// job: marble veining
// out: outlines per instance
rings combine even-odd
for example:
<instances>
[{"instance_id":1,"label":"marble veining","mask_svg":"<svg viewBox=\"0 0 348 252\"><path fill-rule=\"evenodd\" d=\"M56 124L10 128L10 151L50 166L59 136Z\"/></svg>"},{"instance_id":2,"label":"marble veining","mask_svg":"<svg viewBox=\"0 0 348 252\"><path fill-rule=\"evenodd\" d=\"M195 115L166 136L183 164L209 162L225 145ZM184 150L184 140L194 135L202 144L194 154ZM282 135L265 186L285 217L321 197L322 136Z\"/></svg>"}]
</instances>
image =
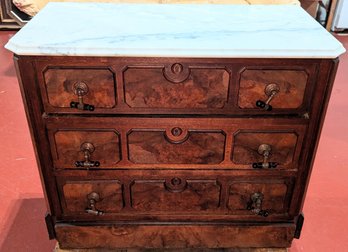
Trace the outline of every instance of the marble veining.
<instances>
[{"instance_id":1,"label":"marble veining","mask_svg":"<svg viewBox=\"0 0 348 252\"><path fill-rule=\"evenodd\" d=\"M128 56L169 57L173 56L184 57L266 58L334 58L345 52L342 44L338 41L298 5L220 5L198 4L120 4L94 3L57 3L51 2L9 41L5 47L18 55L55 55L88 56Z\"/></svg>"}]
</instances>

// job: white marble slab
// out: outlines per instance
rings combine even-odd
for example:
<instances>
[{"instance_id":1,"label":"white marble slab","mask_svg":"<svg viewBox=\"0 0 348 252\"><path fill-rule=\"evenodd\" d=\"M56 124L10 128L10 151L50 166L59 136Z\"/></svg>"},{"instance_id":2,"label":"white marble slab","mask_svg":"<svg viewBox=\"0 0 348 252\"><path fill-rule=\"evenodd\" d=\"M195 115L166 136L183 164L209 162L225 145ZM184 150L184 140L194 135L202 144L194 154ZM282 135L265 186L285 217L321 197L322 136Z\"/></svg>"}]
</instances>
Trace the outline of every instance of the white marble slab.
<instances>
[{"instance_id":1,"label":"white marble slab","mask_svg":"<svg viewBox=\"0 0 348 252\"><path fill-rule=\"evenodd\" d=\"M334 58L345 52L343 46L329 33L300 7L295 5L213 5L199 4L195 5L133 4L77 3L55 3L51 2L6 44L6 48L19 55L66 55L89 56L151 56L168 57L173 56L186 57L265 58Z\"/></svg>"}]
</instances>

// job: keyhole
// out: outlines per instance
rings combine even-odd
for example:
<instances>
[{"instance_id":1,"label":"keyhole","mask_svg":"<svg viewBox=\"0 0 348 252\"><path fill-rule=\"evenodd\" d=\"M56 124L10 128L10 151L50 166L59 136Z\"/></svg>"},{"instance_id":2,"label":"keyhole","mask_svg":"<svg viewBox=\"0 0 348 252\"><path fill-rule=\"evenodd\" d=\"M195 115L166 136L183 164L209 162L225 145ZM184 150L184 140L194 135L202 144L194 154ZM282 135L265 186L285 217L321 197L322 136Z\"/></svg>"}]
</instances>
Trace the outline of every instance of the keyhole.
<instances>
[{"instance_id":1,"label":"keyhole","mask_svg":"<svg viewBox=\"0 0 348 252\"><path fill-rule=\"evenodd\" d=\"M174 178L171 180L171 184L175 186L182 184L181 183L181 179L179 178Z\"/></svg>"},{"instance_id":2,"label":"keyhole","mask_svg":"<svg viewBox=\"0 0 348 252\"><path fill-rule=\"evenodd\" d=\"M181 128L177 127L176 127L172 129L171 132L173 136L180 136L182 133L183 132Z\"/></svg>"}]
</instances>

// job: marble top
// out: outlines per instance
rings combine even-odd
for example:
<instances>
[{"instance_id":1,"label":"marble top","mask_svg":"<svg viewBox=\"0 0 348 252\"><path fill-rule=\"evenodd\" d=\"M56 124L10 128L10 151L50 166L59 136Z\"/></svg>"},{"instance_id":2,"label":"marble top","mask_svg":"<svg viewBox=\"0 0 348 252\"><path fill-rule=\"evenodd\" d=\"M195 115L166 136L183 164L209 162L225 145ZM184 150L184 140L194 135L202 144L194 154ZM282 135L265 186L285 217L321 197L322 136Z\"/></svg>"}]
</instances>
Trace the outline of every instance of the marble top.
<instances>
[{"instance_id":1,"label":"marble top","mask_svg":"<svg viewBox=\"0 0 348 252\"><path fill-rule=\"evenodd\" d=\"M51 2L9 41L5 47L18 55L60 55L83 56L177 57L272 58L335 58L345 52L344 46L337 40L299 6L295 5L221 5L199 4L124 4Z\"/></svg>"}]
</instances>

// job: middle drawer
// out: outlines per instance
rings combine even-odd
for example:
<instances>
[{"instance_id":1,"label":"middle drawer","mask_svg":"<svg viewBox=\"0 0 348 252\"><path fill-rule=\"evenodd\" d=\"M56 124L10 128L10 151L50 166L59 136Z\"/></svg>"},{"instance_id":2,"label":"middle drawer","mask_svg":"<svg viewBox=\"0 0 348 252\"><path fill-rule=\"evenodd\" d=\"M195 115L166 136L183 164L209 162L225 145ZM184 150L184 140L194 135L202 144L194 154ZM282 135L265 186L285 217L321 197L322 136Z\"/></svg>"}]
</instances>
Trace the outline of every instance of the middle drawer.
<instances>
[{"instance_id":1,"label":"middle drawer","mask_svg":"<svg viewBox=\"0 0 348 252\"><path fill-rule=\"evenodd\" d=\"M222 118L112 118L73 118L47 118L47 126L54 166L58 169L106 169L129 168L142 169L165 168L193 168L250 169L297 169L307 126L306 121L302 119L262 119L258 118L248 119Z\"/></svg>"}]
</instances>

